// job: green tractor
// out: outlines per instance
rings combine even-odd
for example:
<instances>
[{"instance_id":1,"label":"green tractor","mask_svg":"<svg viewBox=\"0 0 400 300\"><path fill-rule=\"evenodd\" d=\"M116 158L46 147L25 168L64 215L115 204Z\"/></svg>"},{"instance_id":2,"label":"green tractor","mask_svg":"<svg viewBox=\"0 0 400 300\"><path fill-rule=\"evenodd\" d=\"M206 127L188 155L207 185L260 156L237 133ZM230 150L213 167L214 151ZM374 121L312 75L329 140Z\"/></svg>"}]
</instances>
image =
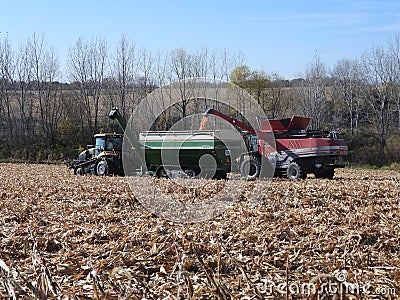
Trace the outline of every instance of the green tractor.
<instances>
[{"instance_id":1,"label":"green tractor","mask_svg":"<svg viewBox=\"0 0 400 300\"><path fill-rule=\"evenodd\" d=\"M121 134L102 133L94 135L95 141L95 145L88 145L86 150L81 152L76 160L71 163L70 168L74 170L74 175L82 175L89 174L103 176L111 174L118 175L122 175L124 174L122 162L122 147L123 135Z\"/></svg>"}]
</instances>

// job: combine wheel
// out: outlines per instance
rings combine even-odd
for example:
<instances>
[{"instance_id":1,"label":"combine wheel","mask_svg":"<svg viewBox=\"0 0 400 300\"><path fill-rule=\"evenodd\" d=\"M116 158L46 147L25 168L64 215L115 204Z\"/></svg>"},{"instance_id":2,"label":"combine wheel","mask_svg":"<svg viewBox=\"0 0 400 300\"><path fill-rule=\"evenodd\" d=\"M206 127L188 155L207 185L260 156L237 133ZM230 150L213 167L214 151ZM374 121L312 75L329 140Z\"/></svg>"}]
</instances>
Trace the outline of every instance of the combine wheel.
<instances>
[{"instance_id":1,"label":"combine wheel","mask_svg":"<svg viewBox=\"0 0 400 300\"><path fill-rule=\"evenodd\" d=\"M293 162L288 166L286 175L288 179L295 180L301 179L305 179L307 175L297 162Z\"/></svg>"},{"instance_id":2,"label":"combine wheel","mask_svg":"<svg viewBox=\"0 0 400 300\"><path fill-rule=\"evenodd\" d=\"M95 167L96 175L101 176L105 176L109 174L109 168L108 164L106 160L100 160L96 165Z\"/></svg>"},{"instance_id":3,"label":"combine wheel","mask_svg":"<svg viewBox=\"0 0 400 300\"><path fill-rule=\"evenodd\" d=\"M260 174L261 166L259 161L255 156L254 158L253 156L249 158L244 160L243 161L240 166L240 173L248 179L246 180L255 180Z\"/></svg>"}]
</instances>

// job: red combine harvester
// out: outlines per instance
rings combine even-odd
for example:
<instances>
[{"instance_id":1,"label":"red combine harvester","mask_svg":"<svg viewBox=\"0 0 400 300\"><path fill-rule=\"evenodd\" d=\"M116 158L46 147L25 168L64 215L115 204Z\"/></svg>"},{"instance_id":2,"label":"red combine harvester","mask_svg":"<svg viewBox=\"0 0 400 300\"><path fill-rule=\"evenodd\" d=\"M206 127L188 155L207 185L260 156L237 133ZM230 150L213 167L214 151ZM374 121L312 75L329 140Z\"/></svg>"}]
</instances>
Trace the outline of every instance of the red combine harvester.
<instances>
[{"instance_id":1,"label":"red combine harvester","mask_svg":"<svg viewBox=\"0 0 400 300\"><path fill-rule=\"evenodd\" d=\"M275 164L274 176L285 177L293 180L298 179L305 179L309 173L313 173L316 178L325 178L332 179L334 175L334 169L344 167L343 156L347 155L348 147L343 139L339 139L338 131L306 130L311 119L297 116L291 118L279 120L270 120L260 117L256 118L260 129L258 130L240 121L211 108L204 113L204 116L212 115L219 117L243 130L243 135L247 150L245 153L241 153L237 160L241 174L251 180L258 177L268 169L273 170L271 164Z\"/></svg>"}]
</instances>

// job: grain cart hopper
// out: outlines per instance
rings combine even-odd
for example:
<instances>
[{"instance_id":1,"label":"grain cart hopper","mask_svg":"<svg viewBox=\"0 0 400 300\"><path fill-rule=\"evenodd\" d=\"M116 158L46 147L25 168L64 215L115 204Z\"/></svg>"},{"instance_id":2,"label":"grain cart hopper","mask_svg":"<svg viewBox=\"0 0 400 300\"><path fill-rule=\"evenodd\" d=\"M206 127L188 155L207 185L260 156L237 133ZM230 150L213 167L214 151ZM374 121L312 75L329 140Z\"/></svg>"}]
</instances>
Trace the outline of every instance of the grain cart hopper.
<instances>
[{"instance_id":1,"label":"grain cart hopper","mask_svg":"<svg viewBox=\"0 0 400 300\"><path fill-rule=\"evenodd\" d=\"M332 179L334 175L334 169L344 167L343 156L347 155L348 147L343 139L339 139L337 131L326 132L319 130L306 130L311 119L297 116L291 118L279 120L270 120L259 118L257 120L260 129L257 130L250 126L218 111L210 108L204 114L204 116L213 115L221 118L245 131L244 137L247 148L246 152L241 154L238 160L241 173L249 179L255 179L260 175L261 161L264 157L275 162L275 176L284 176L290 179L305 179L308 173L313 173L316 178L325 178ZM267 138L269 133L273 133L275 140L275 145L269 143Z\"/></svg>"},{"instance_id":2,"label":"grain cart hopper","mask_svg":"<svg viewBox=\"0 0 400 300\"><path fill-rule=\"evenodd\" d=\"M226 146L222 141L222 133L219 131L205 131L201 130L181 131L148 131L140 132L138 139L129 135L130 131L126 131L126 123L117 108L113 108L109 114L109 118L117 120L121 127L125 132L125 136L135 151L140 152L139 158L144 156L144 161L140 164L146 167L148 174L163 178L174 177L202 177L220 179L226 179L227 175L231 170L231 160L230 153Z\"/></svg>"}]
</instances>

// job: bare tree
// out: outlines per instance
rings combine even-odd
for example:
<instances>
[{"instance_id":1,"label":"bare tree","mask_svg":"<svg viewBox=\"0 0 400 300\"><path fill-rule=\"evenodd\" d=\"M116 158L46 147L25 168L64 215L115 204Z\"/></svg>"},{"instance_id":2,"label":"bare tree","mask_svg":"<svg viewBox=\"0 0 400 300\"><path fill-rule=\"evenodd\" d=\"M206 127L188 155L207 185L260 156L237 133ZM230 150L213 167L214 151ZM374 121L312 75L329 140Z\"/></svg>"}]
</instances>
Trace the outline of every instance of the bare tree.
<instances>
[{"instance_id":1,"label":"bare tree","mask_svg":"<svg viewBox=\"0 0 400 300\"><path fill-rule=\"evenodd\" d=\"M61 85L56 82L59 69L57 56L54 50L47 47L43 37L33 33L33 37L21 45L14 56L11 51L11 46L8 39L1 43L0 52L0 70L1 74L0 107L8 128L8 139L20 153L18 157L30 159L38 158L35 150L35 146L51 151L56 149L58 124L61 117L62 103Z\"/></svg>"},{"instance_id":2,"label":"bare tree","mask_svg":"<svg viewBox=\"0 0 400 300\"><path fill-rule=\"evenodd\" d=\"M136 74L136 97L138 102L145 97L151 92L155 89L155 85L153 77L153 73L154 61L152 53L146 48L142 48L138 55L138 66Z\"/></svg>"},{"instance_id":3,"label":"bare tree","mask_svg":"<svg viewBox=\"0 0 400 300\"><path fill-rule=\"evenodd\" d=\"M181 114L181 118L184 119L187 115L187 108L191 98L191 89L186 85L188 84L187 79L193 77L192 60L192 56L187 52L183 49L179 48L174 50L170 53L169 61L170 65L170 82L176 81L176 85L178 86L180 97L180 103L177 107Z\"/></svg>"},{"instance_id":4,"label":"bare tree","mask_svg":"<svg viewBox=\"0 0 400 300\"><path fill-rule=\"evenodd\" d=\"M353 135L354 131L358 132L358 126L360 110L361 98L361 92L362 88L360 70L359 64L357 60L342 59L337 62L332 72L332 76L334 80L334 94L338 97L339 101L343 101L346 105L348 110L350 133Z\"/></svg>"},{"instance_id":5,"label":"bare tree","mask_svg":"<svg viewBox=\"0 0 400 300\"><path fill-rule=\"evenodd\" d=\"M17 84L16 91L16 95L18 111L16 112L15 117L18 120L17 125L18 125L17 130L18 131L17 138L19 138L19 144L27 146L23 147L29 152L29 148L34 145L35 127L36 129L34 111L35 103L34 99L35 91L33 80L34 76L32 68L32 64L29 53L29 46L25 44L21 44L16 59L16 78Z\"/></svg>"},{"instance_id":6,"label":"bare tree","mask_svg":"<svg viewBox=\"0 0 400 300\"><path fill-rule=\"evenodd\" d=\"M0 40L0 126L3 127L2 133L3 135L3 140L10 140L10 137L14 137L14 122L15 118L12 103L12 96L15 91L15 82L14 80L15 64L10 41L7 36L2 40Z\"/></svg>"},{"instance_id":7,"label":"bare tree","mask_svg":"<svg viewBox=\"0 0 400 300\"><path fill-rule=\"evenodd\" d=\"M306 71L306 79L299 81L299 84L294 89L297 99L299 105L299 109L302 115L312 118L311 126L314 128L318 128L322 125L324 114L324 110L327 98L326 96L328 83L327 80L327 72L325 64L322 63L317 52L313 61L308 67Z\"/></svg>"},{"instance_id":8,"label":"bare tree","mask_svg":"<svg viewBox=\"0 0 400 300\"><path fill-rule=\"evenodd\" d=\"M78 92L76 95L76 100L81 103L83 115L85 119L90 132L92 134L98 131L99 123L99 113L101 97L102 97L103 82L105 75L105 69L108 47L106 41L100 38L92 39L91 42L86 42L79 38L73 47L69 51L68 63L70 80L75 83Z\"/></svg>"},{"instance_id":9,"label":"bare tree","mask_svg":"<svg viewBox=\"0 0 400 300\"><path fill-rule=\"evenodd\" d=\"M363 58L363 71L364 81L368 84L368 88L365 89L365 100L368 105L370 122L375 128L380 147L381 153L384 153L389 135L394 112L393 108L399 93L399 86L395 83L396 73L396 68L390 56L383 48L374 48L371 52Z\"/></svg>"},{"instance_id":10,"label":"bare tree","mask_svg":"<svg viewBox=\"0 0 400 300\"><path fill-rule=\"evenodd\" d=\"M192 55L192 61L193 77L200 78L204 78L208 77L209 70L208 65L209 61L208 60L208 49L205 47L199 49L193 54Z\"/></svg>"},{"instance_id":11,"label":"bare tree","mask_svg":"<svg viewBox=\"0 0 400 300\"><path fill-rule=\"evenodd\" d=\"M168 69L168 64L166 56L159 52L155 55L154 69L154 73L155 83L159 88L159 97L158 101L160 107L166 108L168 102L166 92L164 87L168 82L167 75ZM158 129L163 130L167 130L173 124L170 124L170 113L168 109L164 109L159 117L160 120Z\"/></svg>"},{"instance_id":12,"label":"bare tree","mask_svg":"<svg viewBox=\"0 0 400 300\"><path fill-rule=\"evenodd\" d=\"M157 85L157 86L161 87L168 83L167 78L167 67L168 69L166 57L159 52L158 52L156 56L155 55L154 66L154 78Z\"/></svg>"},{"instance_id":13,"label":"bare tree","mask_svg":"<svg viewBox=\"0 0 400 300\"><path fill-rule=\"evenodd\" d=\"M270 118L282 118L286 117L289 112L290 108L290 102L291 98L290 89L288 89L289 85L289 81L282 78L279 74L274 73L270 76L271 82L270 88L263 92L268 94L267 108L264 109Z\"/></svg>"},{"instance_id":14,"label":"bare tree","mask_svg":"<svg viewBox=\"0 0 400 300\"><path fill-rule=\"evenodd\" d=\"M54 49L49 49L44 40L43 36L40 37L34 34L32 39L28 43L28 54L32 69L32 78L34 82L35 92L35 98L37 99L38 113L41 131L44 139L44 144L49 144L54 150L56 145L57 126L61 116L62 104L62 92L60 89L61 85L54 83L59 71L59 65L57 55Z\"/></svg>"},{"instance_id":15,"label":"bare tree","mask_svg":"<svg viewBox=\"0 0 400 300\"><path fill-rule=\"evenodd\" d=\"M124 36L122 36L119 42L119 44L116 50L116 54L111 65L111 75L109 81L108 91L111 102L111 106L118 106L121 113L125 118L128 111L132 109L135 104L134 101L134 75L136 72L137 67L136 54L136 47L134 43L130 41Z\"/></svg>"},{"instance_id":16,"label":"bare tree","mask_svg":"<svg viewBox=\"0 0 400 300\"><path fill-rule=\"evenodd\" d=\"M219 66L221 62L220 58L215 50L213 50L207 55L208 61L208 76L212 79L214 83L222 77L220 74L220 70Z\"/></svg>"},{"instance_id":17,"label":"bare tree","mask_svg":"<svg viewBox=\"0 0 400 300\"><path fill-rule=\"evenodd\" d=\"M246 65L246 60L244 54L240 51L235 52L232 56L230 55L229 55L228 51L224 50L221 54L221 59L222 63L221 67L222 73L221 71L222 76L221 79L228 81L230 77L231 71L238 67Z\"/></svg>"},{"instance_id":18,"label":"bare tree","mask_svg":"<svg viewBox=\"0 0 400 300\"><path fill-rule=\"evenodd\" d=\"M400 85L400 34L397 34L394 39L389 41L389 50L388 48L390 58L393 65L393 79L394 83L398 86ZM396 96L395 94L395 100L397 108L397 125L399 132L400 130L400 95L399 92Z\"/></svg>"}]
</instances>

